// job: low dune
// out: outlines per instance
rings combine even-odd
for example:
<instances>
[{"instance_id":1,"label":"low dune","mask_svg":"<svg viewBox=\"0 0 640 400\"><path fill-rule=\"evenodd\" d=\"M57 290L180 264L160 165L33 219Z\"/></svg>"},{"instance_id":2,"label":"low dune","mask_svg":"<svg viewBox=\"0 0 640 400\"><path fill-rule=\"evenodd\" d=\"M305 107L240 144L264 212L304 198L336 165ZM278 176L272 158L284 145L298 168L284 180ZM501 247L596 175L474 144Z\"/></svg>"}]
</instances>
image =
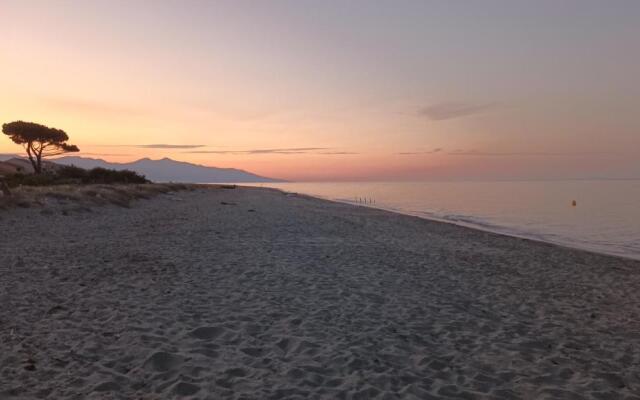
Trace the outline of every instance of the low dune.
<instances>
[{"instance_id":1,"label":"low dune","mask_svg":"<svg viewBox=\"0 0 640 400\"><path fill-rule=\"evenodd\" d=\"M0 209L23 208L40 208L43 213L78 211L88 211L91 207L105 205L114 205L122 207L130 207L133 201L140 199L148 199L156 195L185 190L191 190L196 186L192 185L168 183L170 184L106 184L31 186L22 186L16 189L12 189L10 196L0 196Z\"/></svg>"}]
</instances>

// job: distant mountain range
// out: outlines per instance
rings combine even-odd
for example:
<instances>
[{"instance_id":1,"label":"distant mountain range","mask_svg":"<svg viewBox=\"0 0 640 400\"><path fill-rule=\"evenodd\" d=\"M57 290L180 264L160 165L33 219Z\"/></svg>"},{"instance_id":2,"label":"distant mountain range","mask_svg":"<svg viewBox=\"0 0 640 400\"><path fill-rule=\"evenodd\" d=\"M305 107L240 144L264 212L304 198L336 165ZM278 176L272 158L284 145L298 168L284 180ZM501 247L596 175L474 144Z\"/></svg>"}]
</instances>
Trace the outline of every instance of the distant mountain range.
<instances>
[{"instance_id":1,"label":"distant mountain range","mask_svg":"<svg viewBox=\"0 0 640 400\"><path fill-rule=\"evenodd\" d=\"M155 182L214 183L222 183L281 182L279 180L261 176L240 169L210 167L178 161L167 158L156 160L145 158L129 163L113 163L100 159L88 158L76 156L68 156L50 160L50 162L61 165L73 165L81 168L90 169L97 167L119 170L131 170L144 175L148 179ZM24 165L26 171L31 170L28 161L13 158L6 163L19 164Z\"/></svg>"},{"instance_id":2,"label":"distant mountain range","mask_svg":"<svg viewBox=\"0 0 640 400\"><path fill-rule=\"evenodd\" d=\"M10 155L0 155L0 175L8 175L18 173L24 173L28 174L33 173L33 168L31 162L26 158L22 158L17 156L7 157ZM44 171L52 171L61 166L49 161L43 161L42 167Z\"/></svg>"}]
</instances>

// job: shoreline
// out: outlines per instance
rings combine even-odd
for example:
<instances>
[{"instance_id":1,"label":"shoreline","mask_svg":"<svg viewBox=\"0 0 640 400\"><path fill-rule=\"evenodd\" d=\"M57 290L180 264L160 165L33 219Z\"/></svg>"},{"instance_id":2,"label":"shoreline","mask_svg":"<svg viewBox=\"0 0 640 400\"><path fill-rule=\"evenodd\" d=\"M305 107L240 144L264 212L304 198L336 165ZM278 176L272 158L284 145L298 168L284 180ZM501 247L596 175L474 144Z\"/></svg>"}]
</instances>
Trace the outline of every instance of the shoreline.
<instances>
[{"instance_id":1,"label":"shoreline","mask_svg":"<svg viewBox=\"0 0 640 400\"><path fill-rule=\"evenodd\" d=\"M80 212L41 214L33 209L14 209L0 216L0 231L9 232L0 245L0 339L0 397L10 399L35 398L138 398L142 397L210 399L347 398L395 399L632 398L640 393L640 262L491 233L389 211L340 203L268 188L240 187L235 189L199 188L136 201L130 209L107 205Z\"/></svg>"},{"instance_id":2,"label":"shoreline","mask_svg":"<svg viewBox=\"0 0 640 400\"><path fill-rule=\"evenodd\" d=\"M507 231L502 231L500 226L496 226L495 229L481 224L475 224L471 222L466 222L450 220L443 218L439 218L435 216L429 216L423 215L417 212L414 213L398 209L372 206L356 204L344 201L345 204L349 204L382 210L402 215L411 216L428 220L457 226L484 232L492 233L497 235L554 245L566 249L583 251L594 254L619 258L627 260L640 261L640 255L636 256L623 254L592 248L587 245L581 246L582 245L561 241L556 241L532 234L528 235L524 233L521 234ZM330 199L322 199L325 200L334 201Z\"/></svg>"},{"instance_id":3,"label":"shoreline","mask_svg":"<svg viewBox=\"0 0 640 400\"><path fill-rule=\"evenodd\" d=\"M397 208L358 203L348 200L344 200L317 195L295 192L290 192L295 194L307 196L321 200L385 211L401 215L415 217L423 219L467 228L499 235L549 244L555 245L564 248L584 251L595 254L621 258L634 261L640 261L640 254L636 255L631 255L603 249L568 241L556 240L546 238L541 235L514 232L510 232L509 228L496 225L459 221L438 217L434 215L424 215L430 212L413 212ZM275 189L287 193L288 191L284 189L275 187L243 186L246 187Z\"/></svg>"}]
</instances>

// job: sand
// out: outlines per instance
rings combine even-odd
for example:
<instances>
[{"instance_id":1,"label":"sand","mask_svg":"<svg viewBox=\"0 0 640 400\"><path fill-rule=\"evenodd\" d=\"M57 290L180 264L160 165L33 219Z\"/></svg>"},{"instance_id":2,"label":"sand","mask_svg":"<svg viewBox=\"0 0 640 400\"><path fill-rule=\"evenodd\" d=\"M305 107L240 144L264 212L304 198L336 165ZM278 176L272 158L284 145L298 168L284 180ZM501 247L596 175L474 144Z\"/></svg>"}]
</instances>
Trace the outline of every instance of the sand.
<instances>
[{"instance_id":1,"label":"sand","mask_svg":"<svg viewBox=\"0 0 640 400\"><path fill-rule=\"evenodd\" d=\"M211 189L160 195L154 199L138 201L129 209L108 205L74 212L40 212L35 208L0 211L0 399L156 399L179 398L208 399L519 399L640 399L640 263L362 207L336 203L265 189Z\"/></svg>"}]
</instances>

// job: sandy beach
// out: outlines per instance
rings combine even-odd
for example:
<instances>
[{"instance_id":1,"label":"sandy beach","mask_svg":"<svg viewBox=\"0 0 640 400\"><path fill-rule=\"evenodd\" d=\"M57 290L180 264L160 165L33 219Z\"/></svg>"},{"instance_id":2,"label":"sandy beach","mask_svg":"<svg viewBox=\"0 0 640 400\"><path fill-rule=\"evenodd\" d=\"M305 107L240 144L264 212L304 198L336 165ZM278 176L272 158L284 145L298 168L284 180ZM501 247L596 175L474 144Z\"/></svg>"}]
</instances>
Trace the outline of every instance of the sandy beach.
<instances>
[{"instance_id":1,"label":"sandy beach","mask_svg":"<svg viewBox=\"0 0 640 400\"><path fill-rule=\"evenodd\" d=\"M44 213L38 208L0 210L0 399L438 399L640 399L640 262L590 253L367 208L337 203L267 189L241 188L183 191L138 201L130 208L100 206L64 213L55 208Z\"/></svg>"}]
</instances>

